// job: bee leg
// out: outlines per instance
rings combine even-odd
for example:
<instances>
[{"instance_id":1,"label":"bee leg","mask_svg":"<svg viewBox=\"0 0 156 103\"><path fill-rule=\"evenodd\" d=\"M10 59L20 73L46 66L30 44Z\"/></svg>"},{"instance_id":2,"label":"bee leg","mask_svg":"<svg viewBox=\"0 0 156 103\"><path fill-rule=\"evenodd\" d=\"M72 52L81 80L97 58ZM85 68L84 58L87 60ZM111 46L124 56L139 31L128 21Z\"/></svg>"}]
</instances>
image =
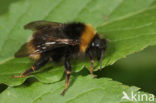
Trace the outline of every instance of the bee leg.
<instances>
[{"instance_id":1,"label":"bee leg","mask_svg":"<svg viewBox=\"0 0 156 103\"><path fill-rule=\"evenodd\" d=\"M66 57L65 60L65 68L66 76L65 87L62 93L61 92L61 96L62 94L63 96L68 88L70 81L71 67L70 60L69 62L69 57Z\"/></svg>"},{"instance_id":2,"label":"bee leg","mask_svg":"<svg viewBox=\"0 0 156 103\"><path fill-rule=\"evenodd\" d=\"M91 60L90 70L90 74L94 77L95 77L97 76L93 74L94 62L94 60Z\"/></svg>"},{"instance_id":3,"label":"bee leg","mask_svg":"<svg viewBox=\"0 0 156 103\"><path fill-rule=\"evenodd\" d=\"M49 58L44 58L46 59L41 59L36 62L32 67L26 70L22 73L20 74L22 75L16 76L12 76L15 78L21 78L27 76L33 72L38 70L46 64L49 60Z\"/></svg>"}]
</instances>

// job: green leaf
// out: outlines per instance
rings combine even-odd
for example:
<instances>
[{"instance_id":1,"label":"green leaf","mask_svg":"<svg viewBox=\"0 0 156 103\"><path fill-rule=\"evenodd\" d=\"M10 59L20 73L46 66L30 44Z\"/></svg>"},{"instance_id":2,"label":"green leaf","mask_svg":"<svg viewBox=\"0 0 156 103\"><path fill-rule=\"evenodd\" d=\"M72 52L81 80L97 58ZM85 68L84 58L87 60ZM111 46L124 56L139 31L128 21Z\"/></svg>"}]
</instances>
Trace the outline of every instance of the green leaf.
<instances>
[{"instance_id":1,"label":"green leaf","mask_svg":"<svg viewBox=\"0 0 156 103\"><path fill-rule=\"evenodd\" d=\"M154 11L156 10L155 0L94 0L40 0L39 2L36 0L22 0L12 4L9 8L9 12L5 13L4 15L0 16L0 63L0 83L4 83L13 86L21 84L25 81L26 78L16 79L11 78L14 75L18 75L33 64L26 58L21 59L17 59L13 57L14 54L20 47L30 36L32 33L31 31L27 31L23 29L23 25L31 21L38 20L47 20L59 22L79 21L92 24L96 28L99 33L105 34L106 38L110 39L107 51L106 56L103 63L103 67L112 64L119 59L125 57L130 54L141 50L150 45L156 45L156 29L155 31L156 23L156 15ZM57 65L53 64L47 68L43 69L37 73L34 73L32 76L36 78L40 81L46 83L50 83L55 82L61 79L63 74L63 65ZM77 71L81 70L85 66L83 65L87 66L91 63L85 60L80 62L78 61L73 63L73 68ZM53 69L47 69L49 68L55 68Z\"/></svg>"},{"instance_id":2,"label":"green leaf","mask_svg":"<svg viewBox=\"0 0 156 103\"><path fill-rule=\"evenodd\" d=\"M24 71L29 68L33 65L32 61L27 58L18 58L16 59L12 59L9 61L5 63L0 65L0 68L4 68L2 69L0 69L0 79L1 83L8 84L6 85L12 86L16 86L22 84L26 79L30 77L34 77L38 79L40 82L47 83L52 83L60 80L62 77L64 73L64 65L61 65L64 63L58 63L60 64L56 63L52 65L51 63L50 63L44 67L40 70L36 72L35 71L32 75L25 77L27 78L13 78L13 76L17 76L18 75ZM77 72L83 68L83 66L81 69L81 65L82 67L83 63L78 63L78 61L73 61L74 67L73 71Z\"/></svg>"},{"instance_id":3,"label":"green leaf","mask_svg":"<svg viewBox=\"0 0 156 103\"><path fill-rule=\"evenodd\" d=\"M71 80L72 84L66 93L65 96L60 95L64 87L64 82L66 81L62 81L52 84L43 84L39 82L35 82L31 84L29 84L29 86L24 85L16 87L11 87L4 91L0 96L0 103L83 103L116 103L128 101L126 102L135 103L132 101L123 100L121 99L123 96L123 92L126 92L130 99L131 97L131 91L132 93L141 95L144 92L138 92L139 88L135 87L129 87L121 84L121 83L110 80L112 79L106 78L98 78L100 79L93 78L90 76L80 76L76 78L74 78ZM151 98L151 94L144 93L146 95ZM148 101L145 103L148 103L149 99Z\"/></svg>"},{"instance_id":4,"label":"green leaf","mask_svg":"<svg viewBox=\"0 0 156 103\"><path fill-rule=\"evenodd\" d=\"M0 69L0 79L1 83L2 83L6 84L10 86L14 86L19 85L24 82L26 78L27 78L29 77L23 78L13 78L13 76L19 75L21 73L27 68L30 68L32 66L32 62L27 58L24 58L20 59L14 59L9 61L5 64L0 65L0 68L4 68L2 69ZM34 73L36 78L40 80L41 82L45 83L49 83L53 82L58 81L61 79L64 72L64 68L62 66L58 65L48 65L46 66L40 71L36 73L36 72ZM33 73L32 75L28 76L30 77L34 77ZM54 68L56 69L53 69Z\"/></svg>"},{"instance_id":5,"label":"green leaf","mask_svg":"<svg viewBox=\"0 0 156 103\"><path fill-rule=\"evenodd\" d=\"M108 46L107 54L105 59L104 60L104 66L112 64L116 61L121 58L126 57L126 55L139 51L145 48L150 45L155 45L156 43L156 28L155 30L156 24L156 15L155 10L156 12L156 7L152 7L147 9L146 9L134 15L130 15L126 17L122 18L120 18L117 20L104 24L98 28L98 31L102 33L105 31L106 35L107 33L106 38L108 38L111 40L109 45Z\"/></svg>"}]
</instances>

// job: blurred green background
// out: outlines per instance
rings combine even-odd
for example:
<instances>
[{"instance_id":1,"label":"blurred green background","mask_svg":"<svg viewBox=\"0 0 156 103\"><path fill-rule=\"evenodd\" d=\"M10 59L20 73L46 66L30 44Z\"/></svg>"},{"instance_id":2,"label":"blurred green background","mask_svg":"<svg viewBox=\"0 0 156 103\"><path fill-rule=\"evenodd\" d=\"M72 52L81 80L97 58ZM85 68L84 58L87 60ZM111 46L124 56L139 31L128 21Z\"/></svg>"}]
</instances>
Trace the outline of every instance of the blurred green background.
<instances>
[{"instance_id":1,"label":"blurred green background","mask_svg":"<svg viewBox=\"0 0 156 103\"><path fill-rule=\"evenodd\" d=\"M9 6L10 4L15 2L19 0L0 0L0 15L1 15L9 10Z\"/></svg>"},{"instance_id":2,"label":"blurred green background","mask_svg":"<svg viewBox=\"0 0 156 103\"><path fill-rule=\"evenodd\" d=\"M152 93L156 95L156 46L151 46L153 47L149 47L142 51L141 52L130 55L129 56L125 58L120 60L113 65L107 67L101 71L97 71L96 74L100 76L98 77L102 76L112 78L112 79L128 85L134 85L141 88L141 90L147 92ZM2 15L6 12L8 11L9 7L10 4L15 2L19 0L0 0L0 15ZM0 87L0 91L1 91L6 88L6 85L1 84ZM103 75L104 74L106 75Z\"/></svg>"}]
</instances>

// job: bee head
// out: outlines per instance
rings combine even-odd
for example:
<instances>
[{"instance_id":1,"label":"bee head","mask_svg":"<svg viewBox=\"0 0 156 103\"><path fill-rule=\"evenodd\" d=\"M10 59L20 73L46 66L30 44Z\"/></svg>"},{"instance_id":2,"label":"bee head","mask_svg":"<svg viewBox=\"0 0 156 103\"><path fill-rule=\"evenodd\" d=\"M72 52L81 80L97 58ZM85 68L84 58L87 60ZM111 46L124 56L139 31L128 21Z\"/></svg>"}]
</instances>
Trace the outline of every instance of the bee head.
<instances>
[{"instance_id":1,"label":"bee head","mask_svg":"<svg viewBox=\"0 0 156 103\"><path fill-rule=\"evenodd\" d=\"M93 41L91 44L92 47L100 50L105 50L106 48L106 43L107 43L106 39L102 39L98 38L94 40Z\"/></svg>"},{"instance_id":2,"label":"bee head","mask_svg":"<svg viewBox=\"0 0 156 103\"><path fill-rule=\"evenodd\" d=\"M98 51L105 51L106 49L107 40L105 39L101 39L98 35L98 33L94 38L91 43L91 47Z\"/></svg>"},{"instance_id":3,"label":"bee head","mask_svg":"<svg viewBox=\"0 0 156 103\"><path fill-rule=\"evenodd\" d=\"M98 61L100 61L100 68L102 68L103 51L104 52L106 50L107 46L106 48L107 41L108 40L99 38L98 34L97 34L92 41L89 49L90 56L91 54L93 58L97 58Z\"/></svg>"}]
</instances>

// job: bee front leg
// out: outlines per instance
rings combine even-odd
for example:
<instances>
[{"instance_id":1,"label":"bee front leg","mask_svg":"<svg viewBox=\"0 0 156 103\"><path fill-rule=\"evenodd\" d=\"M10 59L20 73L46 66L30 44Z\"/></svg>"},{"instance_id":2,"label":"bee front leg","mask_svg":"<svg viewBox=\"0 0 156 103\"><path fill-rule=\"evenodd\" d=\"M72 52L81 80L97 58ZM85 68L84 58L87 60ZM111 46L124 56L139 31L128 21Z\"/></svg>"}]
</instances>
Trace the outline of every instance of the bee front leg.
<instances>
[{"instance_id":1,"label":"bee front leg","mask_svg":"<svg viewBox=\"0 0 156 103\"><path fill-rule=\"evenodd\" d=\"M93 53L93 49L88 49L87 53L86 51L87 54L90 58L90 66L89 70L91 75L94 77L96 77L96 75L94 75L93 70L94 66L95 54Z\"/></svg>"},{"instance_id":2,"label":"bee front leg","mask_svg":"<svg viewBox=\"0 0 156 103\"><path fill-rule=\"evenodd\" d=\"M29 75L33 72L38 70L46 64L49 60L49 58L44 58L46 59L41 59L36 62L32 67L26 70L22 73L20 74L22 75L16 76L12 76L15 78L21 78Z\"/></svg>"},{"instance_id":3,"label":"bee front leg","mask_svg":"<svg viewBox=\"0 0 156 103\"><path fill-rule=\"evenodd\" d=\"M61 96L62 94L63 96L68 88L70 81L71 69L71 65L69 59L69 57L65 57L65 64L63 65L65 65L66 79L65 83L65 87L62 93L61 92Z\"/></svg>"},{"instance_id":4,"label":"bee front leg","mask_svg":"<svg viewBox=\"0 0 156 103\"><path fill-rule=\"evenodd\" d=\"M93 58L91 61L90 70L90 74L94 77L95 77L97 76L93 74L94 62Z\"/></svg>"}]
</instances>

